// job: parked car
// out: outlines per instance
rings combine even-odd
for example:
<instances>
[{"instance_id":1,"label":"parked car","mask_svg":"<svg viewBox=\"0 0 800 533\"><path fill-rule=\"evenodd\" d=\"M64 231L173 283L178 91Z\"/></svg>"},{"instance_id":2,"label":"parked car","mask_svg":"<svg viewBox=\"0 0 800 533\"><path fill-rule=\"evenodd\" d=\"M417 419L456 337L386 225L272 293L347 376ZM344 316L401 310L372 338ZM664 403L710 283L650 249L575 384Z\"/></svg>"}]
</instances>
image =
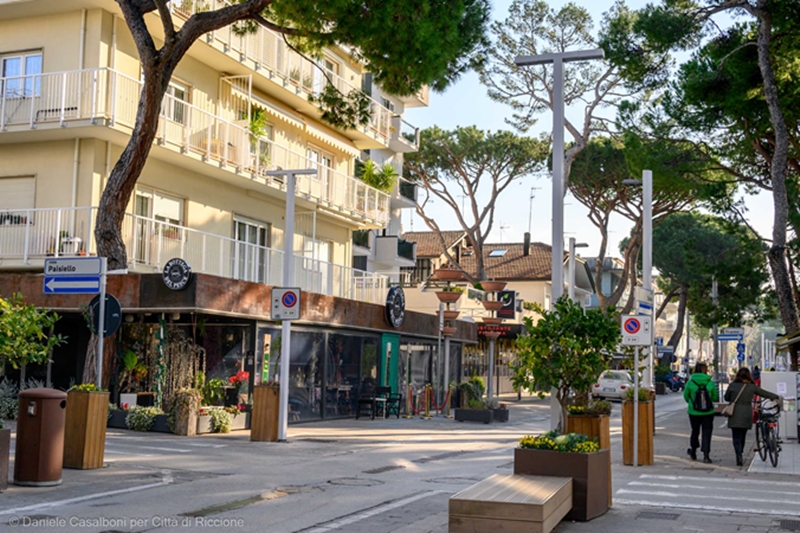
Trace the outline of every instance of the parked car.
<instances>
[{"instance_id":1,"label":"parked car","mask_svg":"<svg viewBox=\"0 0 800 533\"><path fill-rule=\"evenodd\" d=\"M662 376L656 376L655 381L656 383L663 382L667 388L673 392L677 392L683 389L685 383L676 373L670 372Z\"/></svg>"},{"instance_id":2,"label":"parked car","mask_svg":"<svg viewBox=\"0 0 800 533\"><path fill-rule=\"evenodd\" d=\"M592 397L597 398L602 398L623 400L625 398L627 389L634 386L633 382L630 375L627 371L615 370L606 370L600 376L597 382L592 389Z\"/></svg>"}]
</instances>

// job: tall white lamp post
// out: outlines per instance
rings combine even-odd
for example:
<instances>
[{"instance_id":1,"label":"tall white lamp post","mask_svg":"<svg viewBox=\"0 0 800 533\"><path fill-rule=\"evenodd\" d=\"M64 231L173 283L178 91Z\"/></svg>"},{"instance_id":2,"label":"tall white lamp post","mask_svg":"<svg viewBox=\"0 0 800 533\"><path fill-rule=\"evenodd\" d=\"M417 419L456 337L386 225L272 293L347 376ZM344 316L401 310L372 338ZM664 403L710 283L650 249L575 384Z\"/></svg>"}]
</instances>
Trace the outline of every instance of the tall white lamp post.
<instances>
[{"instance_id":1,"label":"tall white lamp post","mask_svg":"<svg viewBox=\"0 0 800 533\"><path fill-rule=\"evenodd\" d=\"M652 171L648 170L644 170L642 180L631 179L629 180L623 180L623 185L642 186L643 248L642 247L643 257L643 277L642 286L644 290L652 295L652 196L653 192L652 183ZM648 352L643 377L644 386L653 389L653 349L652 344L647 348Z\"/></svg>"},{"instance_id":2,"label":"tall white lamp post","mask_svg":"<svg viewBox=\"0 0 800 533\"><path fill-rule=\"evenodd\" d=\"M275 177L279 176L284 178L286 189L286 200L282 284L285 288L293 285L293 255L295 204L295 177L299 175L313 175L317 173L317 169L295 169L293 170L285 170L267 171L267 175ZM279 425L278 440L284 443L287 439L288 421L288 401L290 370L291 344L291 321L283 319L282 323L279 389Z\"/></svg>"},{"instance_id":3,"label":"tall white lamp post","mask_svg":"<svg viewBox=\"0 0 800 533\"><path fill-rule=\"evenodd\" d=\"M573 237L569 237L569 253L568 274L570 282L568 289L568 295L571 301L575 301L576 270L575 249L578 248L585 248L589 246L587 243L576 243L576 239Z\"/></svg>"},{"instance_id":4,"label":"tall white lamp post","mask_svg":"<svg viewBox=\"0 0 800 533\"><path fill-rule=\"evenodd\" d=\"M563 268L564 249L563 244L563 200L566 190L564 177L564 76L563 63L570 62L604 59L603 49L594 49L516 57L515 64L520 67L553 63L553 164L552 187L552 244L551 309L554 304L563 294L564 277ZM553 389L551 393L551 429L557 427L561 417L561 410Z\"/></svg>"}]
</instances>

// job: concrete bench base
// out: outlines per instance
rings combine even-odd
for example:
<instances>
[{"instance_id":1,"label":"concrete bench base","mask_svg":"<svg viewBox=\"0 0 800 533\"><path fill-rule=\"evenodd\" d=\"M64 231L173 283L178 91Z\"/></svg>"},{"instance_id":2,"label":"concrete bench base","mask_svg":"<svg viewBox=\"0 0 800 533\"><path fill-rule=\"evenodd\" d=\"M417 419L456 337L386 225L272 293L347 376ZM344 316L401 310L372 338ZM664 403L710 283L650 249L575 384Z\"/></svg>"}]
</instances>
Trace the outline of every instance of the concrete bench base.
<instances>
[{"instance_id":1,"label":"concrete bench base","mask_svg":"<svg viewBox=\"0 0 800 533\"><path fill-rule=\"evenodd\" d=\"M504 475L496 474L462 491L449 499L449 533L472 533L479 531L498 533L549 533L566 515L572 507L572 478L520 475Z\"/></svg>"}]
</instances>

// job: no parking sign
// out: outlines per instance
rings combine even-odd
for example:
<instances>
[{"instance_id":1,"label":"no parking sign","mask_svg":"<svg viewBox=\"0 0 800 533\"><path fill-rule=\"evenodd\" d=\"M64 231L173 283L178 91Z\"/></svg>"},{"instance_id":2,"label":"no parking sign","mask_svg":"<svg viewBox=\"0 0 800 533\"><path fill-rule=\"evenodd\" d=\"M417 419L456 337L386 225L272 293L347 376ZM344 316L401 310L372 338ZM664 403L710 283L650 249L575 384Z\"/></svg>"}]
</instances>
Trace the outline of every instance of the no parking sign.
<instances>
[{"instance_id":1,"label":"no parking sign","mask_svg":"<svg viewBox=\"0 0 800 533\"><path fill-rule=\"evenodd\" d=\"M622 344L632 346L650 346L652 343L652 330L651 326L652 317L638 315L622 315Z\"/></svg>"},{"instance_id":2,"label":"no parking sign","mask_svg":"<svg viewBox=\"0 0 800 533\"><path fill-rule=\"evenodd\" d=\"M296 320L300 318L300 302L301 288L288 288L272 287L272 311L271 315L273 320Z\"/></svg>"}]
</instances>

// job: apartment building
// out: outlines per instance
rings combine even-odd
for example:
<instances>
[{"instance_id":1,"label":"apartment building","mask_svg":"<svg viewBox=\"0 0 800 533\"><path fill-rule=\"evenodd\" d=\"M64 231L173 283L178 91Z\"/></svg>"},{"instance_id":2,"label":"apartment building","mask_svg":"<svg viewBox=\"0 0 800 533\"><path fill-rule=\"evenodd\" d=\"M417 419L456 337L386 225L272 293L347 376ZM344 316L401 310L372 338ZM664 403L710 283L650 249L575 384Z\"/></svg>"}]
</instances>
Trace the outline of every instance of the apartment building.
<instances>
[{"instance_id":1,"label":"apartment building","mask_svg":"<svg viewBox=\"0 0 800 533\"><path fill-rule=\"evenodd\" d=\"M314 168L317 174L297 177L293 285L327 298L328 314L315 314L320 324L346 328L373 327L369 342L347 340L349 358L370 352L371 364L350 361L351 382L362 382L366 374L388 383L390 372L397 388L401 332L352 314L347 321L332 315L343 306L372 303L372 314L385 303L390 282L387 274L416 257L400 239L400 210L413 205L414 185L399 179L391 191L373 189L355 176L357 160L369 158L402 169L402 155L418 148L419 130L403 120L404 107L428 105L427 90L406 99L387 95L346 49L327 49L316 60L325 72L287 46L280 36L264 28L242 35L228 27L200 38L177 67L162 105L156 140L126 213L122 235L128 251L128 276L137 276L119 284L149 285L168 259L182 257L203 280L223 278L216 286L239 291L228 279L262 295L260 285L282 285L286 190L283 179L266 174L273 169ZM141 69L133 39L113 0L35 1L0 2L0 276L9 271L4 288L26 286L19 273L41 273L44 258L95 254L94 228L97 206L106 181L132 132L141 84ZM237 352L232 368L251 370L253 385L268 375L269 348L260 331L278 331L269 322L268 307L211 304L202 311L175 298L141 295L129 298L131 323L154 321L160 310L176 325L192 323L191 312L209 312L208 323L227 330L215 347L205 347L222 361L225 350ZM344 93L357 88L371 96L371 119L365 126L350 130L333 128L322 121L320 108L309 100L331 82ZM319 388L335 373L326 333L306 323L320 353L298 364L297 375ZM308 389L297 410L299 418L348 413L336 399ZM375 254L374 265L352 264L358 236L371 231L376 252L392 245L394 253ZM176 28L195 12L216 7L216 0L188 0L169 3ZM156 13L146 16L155 39L164 33ZM79 301L66 298L63 308L75 310ZM230 318L246 319L246 326L235 329ZM205 281L202 290L215 291L215 282ZM82 366L81 354L71 364Z\"/></svg>"}]
</instances>

